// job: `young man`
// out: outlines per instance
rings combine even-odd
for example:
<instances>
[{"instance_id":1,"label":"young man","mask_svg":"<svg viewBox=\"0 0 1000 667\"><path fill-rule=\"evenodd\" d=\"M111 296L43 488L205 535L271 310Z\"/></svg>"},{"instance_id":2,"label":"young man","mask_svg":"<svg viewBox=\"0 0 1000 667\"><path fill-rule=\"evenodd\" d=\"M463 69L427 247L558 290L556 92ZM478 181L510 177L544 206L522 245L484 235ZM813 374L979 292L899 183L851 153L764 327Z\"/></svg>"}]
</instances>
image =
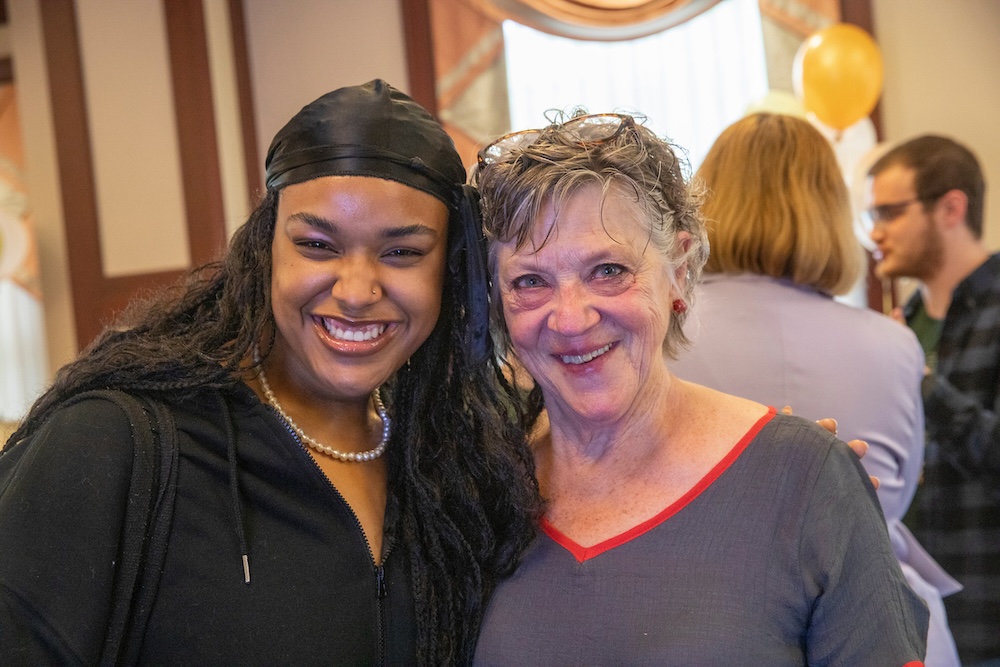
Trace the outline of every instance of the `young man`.
<instances>
[{"instance_id":1,"label":"young man","mask_svg":"<svg viewBox=\"0 0 1000 667\"><path fill-rule=\"evenodd\" d=\"M889 278L910 277L920 281L919 288L899 314L918 336L928 359L923 384L927 445L923 484L918 490L906 520L919 540L943 567L964 585L964 590L945 599L950 625L964 665L1000 666L1000 413L1000 253L991 255L982 242L985 183L976 157L964 146L941 136L922 136L893 147L870 168L871 238L877 246L877 274Z\"/></svg>"}]
</instances>

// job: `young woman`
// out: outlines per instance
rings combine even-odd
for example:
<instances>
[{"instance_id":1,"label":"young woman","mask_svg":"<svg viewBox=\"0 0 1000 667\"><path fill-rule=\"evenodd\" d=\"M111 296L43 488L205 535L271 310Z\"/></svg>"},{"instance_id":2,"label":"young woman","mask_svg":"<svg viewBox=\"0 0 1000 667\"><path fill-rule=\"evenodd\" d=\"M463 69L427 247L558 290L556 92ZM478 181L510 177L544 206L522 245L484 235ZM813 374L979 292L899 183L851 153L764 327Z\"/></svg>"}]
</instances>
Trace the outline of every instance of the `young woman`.
<instances>
[{"instance_id":1,"label":"young woman","mask_svg":"<svg viewBox=\"0 0 1000 667\"><path fill-rule=\"evenodd\" d=\"M5 664L415 664L436 665L468 662L485 601L498 578L512 570L535 525L537 493L522 430L502 409L514 396L490 354L482 234L474 193L463 185L465 170L447 134L427 112L394 88L378 80L329 93L303 108L276 136L267 155L267 194L236 235L224 263L201 270L178 298L142 305L131 320L106 332L78 360L63 368L0 455L0 660ZM110 395L86 393L108 387L140 398L169 416L155 423L177 442L167 484L177 485L171 521L156 537L166 542L161 563L140 565L148 608L128 610L127 618L147 618L122 641L113 617L129 523L134 426Z\"/></svg>"}]
</instances>

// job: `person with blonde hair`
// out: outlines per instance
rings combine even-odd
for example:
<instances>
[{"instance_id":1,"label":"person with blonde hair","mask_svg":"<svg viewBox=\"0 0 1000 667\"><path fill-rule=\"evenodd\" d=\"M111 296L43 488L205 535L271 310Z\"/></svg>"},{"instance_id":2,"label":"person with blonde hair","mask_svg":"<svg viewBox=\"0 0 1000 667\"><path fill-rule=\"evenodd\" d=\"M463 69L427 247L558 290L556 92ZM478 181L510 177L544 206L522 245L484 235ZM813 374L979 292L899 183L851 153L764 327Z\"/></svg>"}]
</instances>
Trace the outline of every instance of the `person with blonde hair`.
<instances>
[{"instance_id":1,"label":"person with blonde hair","mask_svg":"<svg viewBox=\"0 0 1000 667\"><path fill-rule=\"evenodd\" d=\"M705 267L706 273L723 274L751 273L789 281L827 294L841 295L852 289L862 269L862 251L853 232L851 206L838 164L828 141L807 122L790 116L774 114L753 114L733 124L724 131L706 157L696 176L711 190L702 210L708 221L711 252Z\"/></svg>"},{"instance_id":2,"label":"person with blonde hair","mask_svg":"<svg viewBox=\"0 0 1000 667\"><path fill-rule=\"evenodd\" d=\"M925 360L914 334L879 313L838 302L833 297L848 292L860 276L863 254L853 230L853 217L846 184L830 143L807 121L786 115L752 114L729 126L715 142L696 175L707 191L703 206L711 249L696 306L684 329L693 344L673 366L679 377L771 405L789 405L802 417L837 416L841 438L866 440L871 447L862 464L882 481L877 492L886 519L895 553L912 588L926 600L931 612L926 666L959 665L941 598L960 588L923 549L901 522L917 486L924 453L923 408L919 389Z\"/></svg>"}]
</instances>

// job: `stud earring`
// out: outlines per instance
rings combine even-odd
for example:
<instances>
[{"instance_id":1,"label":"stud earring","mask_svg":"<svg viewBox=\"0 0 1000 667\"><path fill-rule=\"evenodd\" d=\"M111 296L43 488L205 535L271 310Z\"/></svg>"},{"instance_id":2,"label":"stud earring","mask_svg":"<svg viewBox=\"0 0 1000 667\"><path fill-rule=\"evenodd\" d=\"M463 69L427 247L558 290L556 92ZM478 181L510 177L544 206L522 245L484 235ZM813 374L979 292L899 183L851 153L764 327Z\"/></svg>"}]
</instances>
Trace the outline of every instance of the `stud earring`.
<instances>
[{"instance_id":1,"label":"stud earring","mask_svg":"<svg viewBox=\"0 0 1000 667\"><path fill-rule=\"evenodd\" d=\"M678 298L672 302L672 309L675 314L684 314L687 310L687 306L686 302L682 299Z\"/></svg>"}]
</instances>

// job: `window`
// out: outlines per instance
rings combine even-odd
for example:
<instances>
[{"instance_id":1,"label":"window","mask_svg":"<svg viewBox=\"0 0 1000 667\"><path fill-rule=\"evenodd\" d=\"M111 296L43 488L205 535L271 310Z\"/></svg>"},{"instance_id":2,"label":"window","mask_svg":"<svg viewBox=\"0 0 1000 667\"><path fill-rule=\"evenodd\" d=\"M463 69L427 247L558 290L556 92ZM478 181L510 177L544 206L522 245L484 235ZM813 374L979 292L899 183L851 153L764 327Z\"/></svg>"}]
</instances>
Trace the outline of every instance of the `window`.
<instances>
[{"instance_id":1,"label":"window","mask_svg":"<svg viewBox=\"0 0 1000 667\"><path fill-rule=\"evenodd\" d=\"M508 20L503 24L512 128L516 130L544 126L546 110L556 109L568 111L579 105L593 113L613 111L639 112L647 117L646 126L686 149L693 169L697 167L720 132L744 114L748 106L766 97L768 86L761 23L757 0L727 0L685 23L652 36L624 42L579 41L546 34Z\"/></svg>"}]
</instances>

